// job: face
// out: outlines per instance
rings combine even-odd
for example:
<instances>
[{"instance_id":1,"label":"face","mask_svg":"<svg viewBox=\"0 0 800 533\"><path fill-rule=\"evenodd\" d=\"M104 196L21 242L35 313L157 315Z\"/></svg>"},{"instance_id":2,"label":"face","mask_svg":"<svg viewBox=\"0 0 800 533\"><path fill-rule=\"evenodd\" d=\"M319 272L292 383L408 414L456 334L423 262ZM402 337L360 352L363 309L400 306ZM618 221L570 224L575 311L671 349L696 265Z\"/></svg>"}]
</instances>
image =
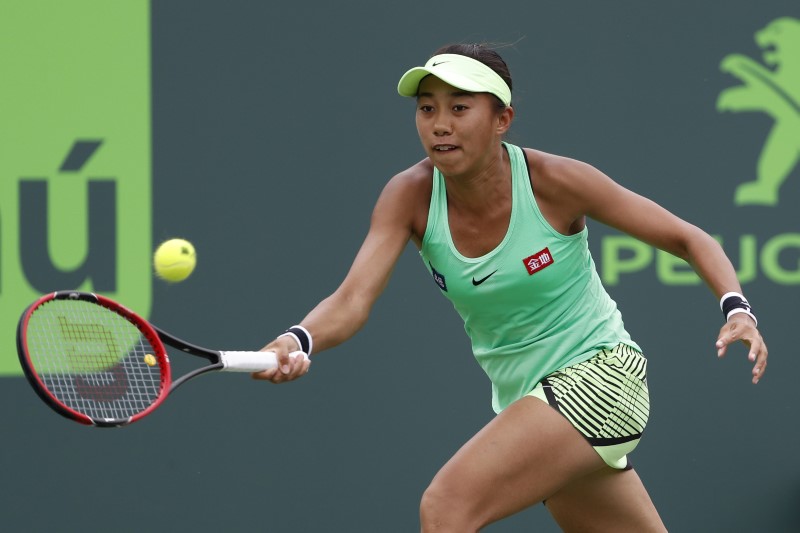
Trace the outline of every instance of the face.
<instances>
[{"instance_id":1,"label":"face","mask_svg":"<svg viewBox=\"0 0 800 533\"><path fill-rule=\"evenodd\" d=\"M456 88L431 75L423 79L419 87L417 100L416 125L421 142L427 154L434 164L443 174L456 176L480 171L500 154L500 143L502 136L509 128L513 115L512 108L498 109L498 102L494 96L486 93L469 93Z\"/></svg>"}]
</instances>

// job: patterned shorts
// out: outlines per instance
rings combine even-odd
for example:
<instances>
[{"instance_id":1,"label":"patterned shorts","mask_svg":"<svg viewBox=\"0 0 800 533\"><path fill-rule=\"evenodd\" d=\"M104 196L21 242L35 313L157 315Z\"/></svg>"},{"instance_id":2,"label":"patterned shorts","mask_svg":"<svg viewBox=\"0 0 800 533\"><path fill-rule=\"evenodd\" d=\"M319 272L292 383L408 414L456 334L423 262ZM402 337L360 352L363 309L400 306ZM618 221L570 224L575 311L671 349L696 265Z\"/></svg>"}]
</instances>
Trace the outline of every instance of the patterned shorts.
<instances>
[{"instance_id":1,"label":"patterned shorts","mask_svg":"<svg viewBox=\"0 0 800 533\"><path fill-rule=\"evenodd\" d=\"M649 396L646 378L647 361L641 352L627 345L621 344L612 349L603 350L591 359L555 372L544 379L528 394L544 401L560 412L587 440L609 466L619 469L631 468L626 457L637 445L648 420L649 412Z\"/></svg>"}]
</instances>

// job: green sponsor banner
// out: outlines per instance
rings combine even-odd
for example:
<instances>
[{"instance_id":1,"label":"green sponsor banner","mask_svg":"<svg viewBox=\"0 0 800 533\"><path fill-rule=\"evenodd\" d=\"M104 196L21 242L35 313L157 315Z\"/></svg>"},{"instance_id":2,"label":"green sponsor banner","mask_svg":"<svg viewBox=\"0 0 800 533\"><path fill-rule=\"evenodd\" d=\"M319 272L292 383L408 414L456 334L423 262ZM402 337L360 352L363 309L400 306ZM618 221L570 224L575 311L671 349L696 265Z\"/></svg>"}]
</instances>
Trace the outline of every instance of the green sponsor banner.
<instances>
[{"instance_id":1,"label":"green sponsor banner","mask_svg":"<svg viewBox=\"0 0 800 533\"><path fill-rule=\"evenodd\" d=\"M691 267L683 260L664 251L656 249L628 235L612 235L602 238L600 260L602 281L609 286L620 285L623 276L643 272L653 268L659 282L665 285L675 286L684 285L699 285L701 280ZM734 250L738 247L738 253L732 252L730 239L715 236L731 258L741 284L748 284L762 277L770 282L781 285L800 285L800 263L796 259L800 251L800 233L784 233L760 239L757 235L747 234L739 236ZM782 258L794 258L795 264L790 261Z\"/></svg>"},{"instance_id":2,"label":"green sponsor banner","mask_svg":"<svg viewBox=\"0 0 800 533\"><path fill-rule=\"evenodd\" d=\"M730 54L723 59L720 68L740 80L742 84L723 90L716 103L719 112L752 112L765 113L774 120L774 125L766 139L758 161L757 174L752 180L737 186L735 200L736 205L755 205L774 206L778 203L780 187L800 161L800 20L790 17L783 17L773 21L754 34L754 40L763 50L763 64L742 54Z\"/></svg>"},{"instance_id":3,"label":"green sponsor banner","mask_svg":"<svg viewBox=\"0 0 800 533\"><path fill-rule=\"evenodd\" d=\"M16 324L24 308L41 294L56 290L79 289L106 294L147 317L151 304L151 144L149 4L147 0L113 2L106 0L38 0L34 2L4 2L0 8L0 164L0 346L0 375L20 375L15 347Z\"/></svg>"},{"instance_id":4,"label":"green sponsor banner","mask_svg":"<svg viewBox=\"0 0 800 533\"><path fill-rule=\"evenodd\" d=\"M800 163L800 19L781 16L754 33L753 40L764 51L760 61L738 53L729 54L722 59L720 69L738 80L739 84L722 90L716 102L717 111L735 113L749 112L766 114L774 121L761 150L753 176L744 175L745 180L736 187L734 198L735 209L743 206L778 207L781 187ZM778 285L800 285L800 263L797 259L800 249L800 233L788 232L775 235L762 234L746 234L735 237L715 236L733 261L739 281L744 285L762 278ZM685 261L626 235L610 235L601 240L600 269L603 283L612 286L621 284L624 276L640 273L652 269L661 284L673 286L701 284L701 280Z\"/></svg>"}]
</instances>

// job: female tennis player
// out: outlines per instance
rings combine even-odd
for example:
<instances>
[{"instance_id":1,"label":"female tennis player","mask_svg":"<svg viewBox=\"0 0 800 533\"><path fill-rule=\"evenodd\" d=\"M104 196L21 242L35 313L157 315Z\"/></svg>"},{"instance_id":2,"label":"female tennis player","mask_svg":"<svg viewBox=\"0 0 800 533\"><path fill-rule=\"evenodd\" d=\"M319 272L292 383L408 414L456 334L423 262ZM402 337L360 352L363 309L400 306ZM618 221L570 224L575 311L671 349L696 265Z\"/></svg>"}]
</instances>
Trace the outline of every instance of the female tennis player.
<instances>
[{"instance_id":1,"label":"female tennis player","mask_svg":"<svg viewBox=\"0 0 800 533\"><path fill-rule=\"evenodd\" d=\"M720 357L731 343L742 340L749 348L753 384L763 377L767 362L767 349L729 259L714 238L649 200L623 188L589 164L536 150L514 146L503 141L515 115L511 102L512 81L507 66L496 52L482 45L453 45L442 48L422 67L413 68L400 78L398 93L416 99L416 127L428 157L390 179L375 205L368 234L343 283L300 322L263 348L279 354L280 368L253 375L276 383L293 380L308 372L309 362L287 356L297 349L316 353L344 342L362 327L409 239L413 241L436 284L462 317L477 360L491 380L496 417L463 446L439 471L423 495L420 510L422 532L471 532L543 501L560 526L566 531L665 531L664 525L627 456L637 445L650 413L644 356L625 328L616 304L602 287L587 246L587 216L688 261L719 299L726 319L715 344Z\"/></svg>"}]
</instances>

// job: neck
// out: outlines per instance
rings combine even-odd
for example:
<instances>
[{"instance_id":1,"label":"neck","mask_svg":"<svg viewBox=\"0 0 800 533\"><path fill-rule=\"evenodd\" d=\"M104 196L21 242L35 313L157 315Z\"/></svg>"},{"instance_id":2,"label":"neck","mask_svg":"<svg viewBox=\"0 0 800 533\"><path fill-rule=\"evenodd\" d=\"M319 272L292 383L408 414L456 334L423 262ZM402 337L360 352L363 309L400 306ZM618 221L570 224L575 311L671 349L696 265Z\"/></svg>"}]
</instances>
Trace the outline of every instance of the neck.
<instances>
[{"instance_id":1,"label":"neck","mask_svg":"<svg viewBox=\"0 0 800 533\"><path fill-rule=\"evenodd\" d=\"M501 206L503 200L510 197L510 187L511 167L509 155L502 144L484 158L474 170L468 174L456 176L444 176L447 186L448 199L452 207L469 211L476 212Z\"/></svg>"}]
</instances>

